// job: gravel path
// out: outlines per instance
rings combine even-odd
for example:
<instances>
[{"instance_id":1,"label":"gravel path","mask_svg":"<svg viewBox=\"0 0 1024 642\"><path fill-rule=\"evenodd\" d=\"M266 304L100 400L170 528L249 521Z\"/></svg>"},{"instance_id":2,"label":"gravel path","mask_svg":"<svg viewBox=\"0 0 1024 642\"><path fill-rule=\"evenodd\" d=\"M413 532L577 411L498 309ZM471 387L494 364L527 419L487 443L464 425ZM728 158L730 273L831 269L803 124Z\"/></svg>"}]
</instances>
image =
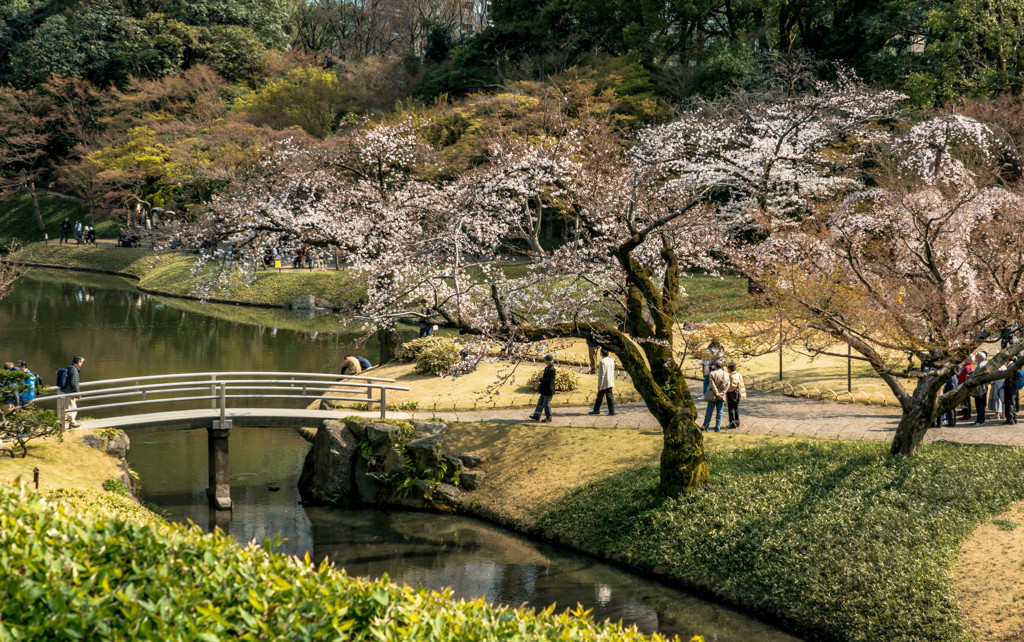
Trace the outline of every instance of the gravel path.
<instances>
[{"instance_id":1,"label":"gravel path","mask_svg":"<svg viewBox=\"0 0 1024 642\"><path fill-rule=\"evenodd\" d=\"M748 389L748 398L740 404L741 427L734 432L824 438L892 440L900 416L899 409L835 403L795 398ZM618 404L615 416L606 415L590 416L590 407L573 407L553 408L553 425L584 427L602 427L659 431L660 427L642 403ZM984 427L971 427L965 423L953 428L933 428L926 433L925 441L948 441L973 444L1024 445L1024 424L1009 426L990 419ZM531 408L452 411L426 414L422 412L412 413L418 418L434 416L453 421L501 421L518 423L528 419ZM703 419L704 402L698 402L698 418ZM699 393L699 388L690 387L692 392ZM728 423L723 415L723 425Z\"/></svg>"}]
</instances>

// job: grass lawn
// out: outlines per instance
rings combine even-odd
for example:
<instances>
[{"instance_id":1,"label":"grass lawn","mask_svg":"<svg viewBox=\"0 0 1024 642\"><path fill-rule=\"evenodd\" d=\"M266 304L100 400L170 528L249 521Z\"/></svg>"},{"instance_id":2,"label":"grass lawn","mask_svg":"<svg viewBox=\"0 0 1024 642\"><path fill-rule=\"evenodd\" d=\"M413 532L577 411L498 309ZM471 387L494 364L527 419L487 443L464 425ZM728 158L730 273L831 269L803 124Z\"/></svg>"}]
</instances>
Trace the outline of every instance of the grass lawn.
<instances>
[{"instance_id":1,"label":"grass lawn","mask_svg":"<svg viewBox=\"0 0 1024 642\"><path fill-rule=\"evenodd\" d=\"M102 490L102 482L109 478L120 478L122 472L116 459L81 443L82 436L98 431L78 431L65 432L63 444L54 437L29 441L27 456L14 458L0 457L0 482L9 483L20 477L23 483L32 483L34 468L38 467L40 471L39 485L40 491L60 488Z\"/></svg>"},{"instance_id":2,"label":"grass lawn","mask_svg":"<svg viewBox=\"0 0 1024 642\"><path fill-rule=\"evenodd\" d=\"M1024 496L1024 449L936 444L926 445L919 456L892 460L886 456L887 444L764 438L752 442L707 440L713 487L676 500L656 498L657 468L655 464L635 465L653 459L636 443L605 465L606 479L601 471L583 475L581 481L595 480L550 504L554 491L534 492L535 499L519 509L502 508L501 498L489 498L494 510L514 512L547 534L655 567L677 581L789 621L796 630L812 638L862 640L971 640L958 604L951 570L963 542L976 528ZM529 488L555 476L561 462L548 462L549 453L543 447L534 451L531 470L508 471ZM530 451L510 437L495 438L496 461L526 459ZM554 437L572 451L573 430Z\"/></svg>"},{"instance_id":3,"label":"grass lawn","mask_svg":"<svg viewBox=\"0 0 1024 642\"><path fill-rule=\"evenodd\" d=\"M14 238L23 244L44 241L43 232L39 230L33 210L31 198L27 193L20 192L0 200L0 247L6 247ZM38 198L41 213L50 239L58 241L60 237L60 222L67 216L73 225L77 219L82 221L83 225L92 225L91 221L86 217L83 206L76 202L47 195L41 193ZM97 226L97 233L109 226Z\"/></svg>"}]
</instances>

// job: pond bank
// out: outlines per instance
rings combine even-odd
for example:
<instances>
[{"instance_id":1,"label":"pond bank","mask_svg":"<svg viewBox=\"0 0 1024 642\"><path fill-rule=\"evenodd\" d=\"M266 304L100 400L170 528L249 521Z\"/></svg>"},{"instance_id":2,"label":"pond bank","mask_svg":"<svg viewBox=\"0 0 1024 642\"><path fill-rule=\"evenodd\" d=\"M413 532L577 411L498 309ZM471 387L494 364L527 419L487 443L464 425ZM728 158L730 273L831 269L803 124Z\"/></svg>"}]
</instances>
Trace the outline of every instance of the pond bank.
<instances>
[{"instance_id":1,"label":"pond bank","mask_svg":"<svg viewBox=\"0 0 1024 642\"><path fill-rule=\"evenodd\" d=\"M203 300L192 292L193 281L190 276L195 258L192 254L176 252L160 253L136 248L100 247L60 245L52 242L29 244L19 251L19 263L31 267L73 270L115 275L136 281L139 290L151 294L197 301ZM210 297L206 301L217 303L272 308L285 308L300 295L309 294L329 300L342 309L352 307L365 293L365 285L345 270L291 271L264 270L257 273L254 283L234 288L229 295Z\"/></svg>"},{"instance_id":2,"label":"pond bank","mask_svg":"<svg viewBox=\"0 0 1024 642\"><path fill-rule=\"evenodd\" d=\"M861 640L972 640L973 610L968 619L958 603L959 586L953 572L957 556L972 533L1024 498L1024 477L1017 473L1024 464L1024 448L928 444L917 457L891 460L884 444L726 434L710 436L707 443L713 487L675 500L655 496L660 436L633 431L484 423L454 424L449 436L457 450L485 452L486 485L468 496L465 510L511 529L613 562L727 603L810 639Z\"/></svg>"}]
</instances>

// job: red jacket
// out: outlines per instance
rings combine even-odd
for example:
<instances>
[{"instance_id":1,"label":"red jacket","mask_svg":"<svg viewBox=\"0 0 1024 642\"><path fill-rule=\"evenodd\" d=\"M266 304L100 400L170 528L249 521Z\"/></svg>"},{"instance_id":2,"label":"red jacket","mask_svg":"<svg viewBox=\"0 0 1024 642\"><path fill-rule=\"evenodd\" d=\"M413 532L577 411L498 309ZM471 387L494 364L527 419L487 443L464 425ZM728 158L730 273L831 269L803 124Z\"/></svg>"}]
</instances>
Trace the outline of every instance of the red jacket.
<instances>
[{"instance_id":1,"label":"red jacket","mask_svg":"<svg viewBox=\"0 0 1024 642\"><path fill-rule=\"evenodd\" d=\"M958 384L963 384L964 382L970 375L975 369L975 365L972 363L968 363L962 368L958 374L957 381L958 379Z\"/></svg>"}]
</instances>

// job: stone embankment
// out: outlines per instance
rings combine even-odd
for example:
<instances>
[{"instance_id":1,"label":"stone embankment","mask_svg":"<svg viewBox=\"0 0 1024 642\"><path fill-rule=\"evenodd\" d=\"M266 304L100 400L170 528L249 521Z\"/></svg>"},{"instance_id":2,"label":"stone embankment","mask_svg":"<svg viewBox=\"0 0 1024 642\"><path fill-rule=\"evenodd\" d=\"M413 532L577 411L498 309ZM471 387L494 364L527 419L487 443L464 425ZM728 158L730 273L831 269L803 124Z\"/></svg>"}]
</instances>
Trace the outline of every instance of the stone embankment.
<instances>
[{"instance_id":1,"label":"stone embankment","mask_svg":"<svg viewBox=\"0 0 1024 642\"><path fill-rule=\"evenodd\" d=\"M326 420L318 431L299 431L312 445L304 463L299 482L300 494L305 502L346 506L368 504L451 510L457 506L465 492L474 490L484 481L486 474L480 468L483 458L473 453L457 455L451 453L445 441L448 425L441 422L372 421L361 418L348 418L342 421Z\"/></svg>"}]
</instances>

